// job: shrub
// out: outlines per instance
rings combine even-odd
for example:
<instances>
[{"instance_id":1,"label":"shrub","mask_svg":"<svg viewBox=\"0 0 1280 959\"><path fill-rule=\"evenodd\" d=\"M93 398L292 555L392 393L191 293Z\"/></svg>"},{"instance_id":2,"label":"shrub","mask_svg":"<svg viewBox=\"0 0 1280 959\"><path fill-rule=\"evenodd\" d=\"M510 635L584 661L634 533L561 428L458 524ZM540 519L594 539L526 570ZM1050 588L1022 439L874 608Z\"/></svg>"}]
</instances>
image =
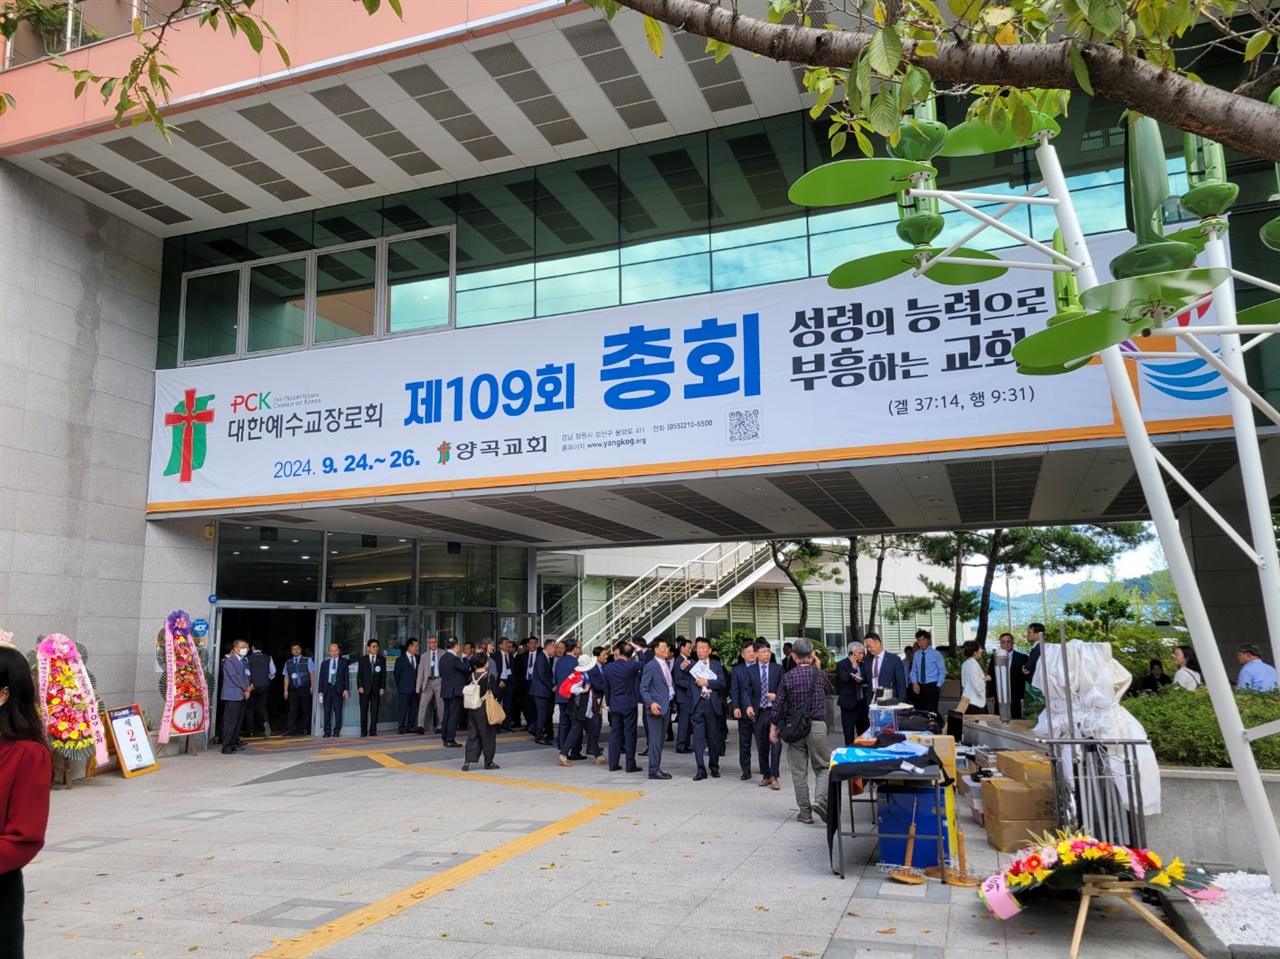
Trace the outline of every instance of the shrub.
<instances>
[{"instance_id":1,"label":"shrub","mask_svg":"<svg viewBox=\"0 0 1280 959\"><path fill-rule=\"evenodd\" d=\"M1178 687L1172 687L1160 694L1125 699L1123 705L1143 724L1158 759L1162 764L1230 768L1231 764L1208 691L1201 689L1191 693ZM1246 728L1280 719L1280 698L1273 693L1237 693L1236 697ZM1255 741L1252 745L1258 765L1266 770L1280 768L1280 737L1270 736Z\"/></svg>"}]
</instances>

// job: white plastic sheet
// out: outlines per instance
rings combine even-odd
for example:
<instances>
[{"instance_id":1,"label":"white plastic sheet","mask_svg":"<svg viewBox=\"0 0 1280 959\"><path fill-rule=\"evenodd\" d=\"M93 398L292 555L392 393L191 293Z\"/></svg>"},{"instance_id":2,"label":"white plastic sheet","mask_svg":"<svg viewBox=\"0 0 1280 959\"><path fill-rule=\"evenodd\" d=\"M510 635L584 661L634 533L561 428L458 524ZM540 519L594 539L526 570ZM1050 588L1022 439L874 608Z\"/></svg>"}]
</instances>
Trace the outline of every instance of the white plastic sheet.
<instances>
[{"instance_id":1,"label":"white plastic sheet","mask_svg":"<svg viewBox=\"0 0 1280 959\"><path fill-rule=\"evenodd\" d=\"M1044 737L1131 740L1147 738L1144 727L1120 703L1133 678L1124 666L1115 660L1109 643L1087 643L1074 638L1065 645L1070 688L1066 685L1062 663L1063 647L1059 644L1041 643L1041 655L1033 683L1045 693L1049 706L1040 715L1034 731ZM1136 749L1143 804L1145 815L1159 814L1161 807L1161 788L1159 768L1152 748L1147 744ZM1122 749L1107 749L1112 773L1118 781L1125 775ZM1071 727L1066 706L1068 695L1071 700ZM1128 807L1124 790L1120 790L1120 801Z\"/></svg>"}]
</instances>

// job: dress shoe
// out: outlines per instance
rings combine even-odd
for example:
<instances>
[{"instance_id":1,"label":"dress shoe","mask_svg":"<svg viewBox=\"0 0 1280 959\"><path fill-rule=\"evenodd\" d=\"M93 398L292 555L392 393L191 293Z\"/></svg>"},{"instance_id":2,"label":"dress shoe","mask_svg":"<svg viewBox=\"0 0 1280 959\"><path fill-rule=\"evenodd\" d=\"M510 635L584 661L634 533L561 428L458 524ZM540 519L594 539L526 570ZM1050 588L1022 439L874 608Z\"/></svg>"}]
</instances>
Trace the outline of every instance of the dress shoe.
<instances>
[{"instance_id":1,"label":"dress shoe","mask_svg":"<svg viewBox=\"0 0 1280 959\"><path fill-rule=\"evenodd\" d=\"M340 738L340 733L335 731L332 735L333 738Z\"/></svg>"},{"instance_id":2,"label":"dress shoe","mask_svg":"<svg viewBox=\"0 0 1280 959\"><path fill-rule=\"evenodd\" d=\"M661 771L649 773L649 779L654 780L669 780L672 778L671 774Z\"/></svg>"},{"instance_id":3,"label":"dress shoe","mask_svg":"<svg viewBox=\"0 0 1280 959\"><path fill-rule=\"evenodd\" d=\"M443 745L447 748L463 748L462 744L455 741L453 742L448 742Z\"/></svg>"},{"instance_id":4,"label":"dress shoe","mask_svg":"<svg viewBox=\"0 0 1280 959\"><path fill-rule=\"evenodd\" d=\"M566 767L572 766L573 764L568 758L563 755L559 755L557 761L558 765Z\"/></svg>"},{"instance_id":5,"label":"dress shoe","mask_svg":"<svg viewBox=\"0 0 1280 959\"><path fill-rule=\"evenodd\" d=\"M749 781L752 777L751 771L743 771L740 777L742 781Z\"/></svg>"},{"instance_id":6,"label":"dress shoe","mask_svg":"<svg viewBox=\"0 0 1280 959\"><path fill-rule=\"evenodd\" d=\"M327 732L323 733L323 738L331 738L331 733Z\"/></svg>"},{"instance_id":7,"label":"dress shoe","mask_svg":"<svg viewBox=\"0 0 1280 959\"><path fill-rule=\"evenodd\" d=\"M607 771L615 772L623 770L621 766L609 766Z\"/></svg>"},{"instance_id":8,"label":"dress shoe","mask_svg":"<svg viewBox=\"0 0 1280 959\"><path fill-rule=\"evenodd\" d=\"M442 727L438 726L435 726L432 730L434 734L440 734L442 731Z\"/></svg>"},{"instance_id":9,"label":"dress shoe","mask_svg":"<svg viewBox=\"0 0 1280 959\"><path fill-rule=\"evenodd\" d=\"M376 737L379 735L378 734L377 730L373 730L369 732L370 737Z\"/></svg>"},{"instance_id":10,"label":"dress shoe","mask_svg":"<svg viewBox=\"0 0 1280 959\"><path fill-rule=\"evenodd\" d=\"M227 747L221 748L221 753L225 755L234 755L237 750Z\"/></svg>"},{"instance_id":11,"label":"dress shoe","mask_svg":"<svg viewBox=\"0 0 1280 959\"><path fill-rule=\"evenodd\" d=\"M466 772L470 770L470 765L471 764L463 762L465 763L461 766L462 771Z\"/></svg>"},{"instance_id":12,"label":"dress shoe","mask_svg":"<svg viewBox=\"0 0 1280 959\"><path fill-rule=\"evenodd\" d=\"M598 756L595 760L595 765L605 765L608 761L602 756Z\"/></svg>"},{"instance_id":13,"label":"dress shoe","mask_svg":"<svg viewBox=\"0 0 1280 959\"><path fill-rule=\"evenodd\" d=\"M692 752L691 748L681 747L677 747L675 751L678 754L688 754Z\"/></svg>"},{"instance_id":14,"label":"dress shoe","mask_svg":"<svg viewBox=\"0 0 1280 959\"><path fill-rule=\"evenodd\" d=\"M570 753L568 756L569 759L575 761L585 761L586 757L580 753Z\"/></svg>"},{"instance_id":15,"label":"dress shoe","mask_svg":"<svg viewBox=\"0 0 1280 959\"><path fill-rule=\"evenodd\" d=\"M648 748L638 753L638 756L643 757L647 757L649 754Z\"/></svg>"},{"instance_id":16,"label":"dress shoe","mask_svg":"<svg viewBox=\"0 0 1280 959\"><path fill-rule=\"evenodd\" d=\"M693 781L701 781L707 779L707 774L706 769L698 769L693 778Z\"/></svg>"},{"instance_id":17,"label":"dress shoe","mask_svg":"<svg viewBox=\"0 0 1280 959\"><path fill-rule=\"evenodd\" d=\"M768 787L771 783L771 777L766 775L762 777L761 781L758 784L758 786L763 787Z\"/></svg>"},{"instance_id":18,"label":"dress shoe","mask_svg":"<svg viewBox=\"0 0 1280 959\"><path fill-rule=\"evenodd\" d=\"M424 727L419 726L414 729L413 732L419 735L423 735L426 731Z\"/></svg>"},{"instance_id":19,"label":"dress shoe","mask_svg":"<svg viewBox=\"0 0 1280 959\"><path fill-rule=\"evenodd\" d=\"M780 790L780 786L778 778L775 777L770 779L769 785L772 790Z\"/></svg>"},{"instance_id":20,"label":"dress shoe","mask_svg":"<svg viewBox=\"0 0 1280 959\"><path fill-rule=\"evenodd\" d=\"M500 768L499 764L493 763L486 763L484 767L487 770L495 770Z\"/></svg>"},{"instance_id":21,"label":"dress shoe","mask_svg":"<svg viewBox=\"0 0 1280 959\"><path fill-rule=\"evenodd\" d=\"M640 767L636 766L630 766L625 768L625 773L637 773L642 771Z\"/></svg>"},{"instance_id":22,"label":"dress shoe","mask_svg":"<svg viewBox=\"0 0 1280 959\"><path fill-rule=\"evenodd\" d=\"M711 767L710 772L711 777L717 779L721 777L720 771L718 767Z\"/></svg>"}]
</instances>

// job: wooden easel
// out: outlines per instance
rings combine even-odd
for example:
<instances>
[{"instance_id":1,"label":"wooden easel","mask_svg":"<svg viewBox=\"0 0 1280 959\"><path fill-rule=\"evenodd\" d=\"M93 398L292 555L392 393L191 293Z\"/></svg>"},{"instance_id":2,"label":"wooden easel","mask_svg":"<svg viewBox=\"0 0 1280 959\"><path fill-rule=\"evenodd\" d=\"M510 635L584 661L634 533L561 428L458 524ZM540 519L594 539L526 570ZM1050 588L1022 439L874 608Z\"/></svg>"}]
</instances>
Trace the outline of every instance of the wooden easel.
<instances>
[{"instance_id":1,"label":"wooden easel","mask_svg":"<svg viewBox=\"0 0 1280 959\"><path fill-rule=\"evenodd\" d=\"M1081 893L1081 900L1068 959L1078 959L1079 950L1088 914L1091 899L1106 897L1116 898L1156 929L1192 959L1207 959L1199 951L1158 919L1134 898L1134 890L1143 888L1145 883L1135 880L1117 880L1107 875L1085 875Z\"/></svg>"}]
</instances>

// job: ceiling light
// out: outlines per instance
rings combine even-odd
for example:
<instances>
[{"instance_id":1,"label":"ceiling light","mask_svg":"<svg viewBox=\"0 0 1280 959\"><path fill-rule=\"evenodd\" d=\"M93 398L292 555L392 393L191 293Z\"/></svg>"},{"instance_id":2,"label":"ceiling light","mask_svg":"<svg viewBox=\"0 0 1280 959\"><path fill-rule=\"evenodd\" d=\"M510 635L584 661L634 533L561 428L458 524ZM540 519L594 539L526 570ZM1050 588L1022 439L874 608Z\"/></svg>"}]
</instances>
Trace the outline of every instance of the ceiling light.
<instances>
[{"instance_id":1,"label":"ceiling light","mask_svg":"<svg viewBox=\"0 0 1280 959\"><path fill-rule=\"evenodd\" d=\"M398 540L400 543L404 543L407 542L407 539L403 538L401 538Z\"/></svg>"},{"instance_id":2,"label":"ceiling light","mask_svg":"<svg viewBox=\"0 0 1280 959\"><path fill-rule=\"evenodd\" d=\"M296 544L297 543L300 541L297 539L292 539L291 542Z\"/></svg>"},{"instance_id":3,"label":"ceiling light","mask_svg":"<svg viewBox=\"0 0 1280 959\"><path fill-rule=\"evenodd\" d=\"M245 530L249 530L253 528L250 526L245 526L243 527Z\"/></svg>"},{"instance_id":4,"label":"ceiling light","mask_svg":"<svg viewBox=\"0 0 1280 959\"><path fill-rule=\"evenodd\" d=\"M285 579L281 581L284 584L288 584L290 581L287 579Z\"/></svg>"},{"instance_id":5,"label":"ceiling light","mask_svg":"<svg viewBox=\"0 0 1280 959\"><path fill-rule=\"evenodd\" d=\"M265 544L259 546L260 550L269 550L270 546Z\"/></svg>"},{"instance_id":6,"label":"ceiling light","mask_svg":"<svg viewBox=\"0 0 1280 959\"><path fill-rule=\"evenodd\" d=\"M310 555L303 554L300 558L303 560L308 560L311 558Z\"/></svg>"},{"instance_id":7,"label":"ceiling light","mask_svg":"<svg viewBox=\"0 0 1280 959\"><path fill-rule=\"evenodd\" d=\"M233 554L231 555L240 555L240 551L233 551Z\"/></svg>"},{"instance_id":8,"label":"ceiling light","mask_svg":"<svg viewBox=\"0 0 1280 959\"><path fill-rule=\"evenodd\" d=\"M931 478L930 474L919 474L921 475L916 475L915 480L927 480Z\"/></svg>"},{"instance_id":9,"label":"ceiling light","mask_svg":"<svg viewBox=\"0 0 1280 959\"><path fill-rule=\"evenodd\" d=\"M336 555L338 554L338 550L331 550L331 555Z\"/></svg>"}]
</instances>

